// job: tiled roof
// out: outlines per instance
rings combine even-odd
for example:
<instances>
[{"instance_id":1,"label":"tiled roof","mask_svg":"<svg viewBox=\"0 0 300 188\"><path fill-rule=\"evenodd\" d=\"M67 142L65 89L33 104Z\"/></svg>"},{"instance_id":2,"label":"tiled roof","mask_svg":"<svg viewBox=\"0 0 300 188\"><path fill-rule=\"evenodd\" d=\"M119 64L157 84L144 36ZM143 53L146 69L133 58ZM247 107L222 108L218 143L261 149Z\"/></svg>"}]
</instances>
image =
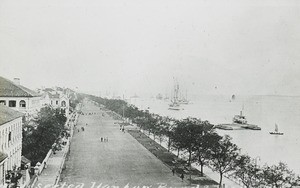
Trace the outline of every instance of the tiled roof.
<instances>
[{"instance_id":1,"label":"tiled roof","mask_svg":"<svg viewBox=\"0 0 300 188\"><path fill-rule=\"evenodd\" d=\"M54 89L50 88L45 88L43 91L47 92L51 92L56 91Z\"/></svg>"},{"instance_id":2,"label":"tiled roof","mask_svg":"<svg viewBox=\"0 0 300 188\"><path fill-rule=\"evenodd\" d=\"M14 84L13 82L0 76L0 97L35 97L40 95L34 91L31 90L23 86Z\"/></svg>"},{"instance_id":3,"label":"tiled roof","mask_svg":"<svg viewBox=\"0 0 300 188\"><path fill-rule=\"evenodd\" d=\"M0 152L0 163L8 157L8 155L4 153Z\"/></svg>"},{"instance_id":4,"label":"tiled roof","mask_svg":"<svg viewBox=\"0 0 300 188\"><path fill-rule=\"evenodd\" d=\"M14 110L2 104L0 104L0 126L15 119L23 116L24 114L20 112Z\"/></svg>"}]
</instances>

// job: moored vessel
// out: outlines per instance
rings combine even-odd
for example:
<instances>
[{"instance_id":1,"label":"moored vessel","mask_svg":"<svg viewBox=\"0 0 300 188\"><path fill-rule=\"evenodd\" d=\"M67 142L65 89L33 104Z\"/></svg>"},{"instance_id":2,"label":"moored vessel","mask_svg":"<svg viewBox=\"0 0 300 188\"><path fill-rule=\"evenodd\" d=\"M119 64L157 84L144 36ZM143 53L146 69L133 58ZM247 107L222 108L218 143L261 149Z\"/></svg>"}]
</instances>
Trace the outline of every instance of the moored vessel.
<instances>
[{"instance_id":1,"label":"moored vessel","mask_svg":"<svg viewBox=\"0 0 300 188\"><path fill-rule=\"evenodd\" d=\"M272 135L283 135L284 133L278 131L278 126L275 122L275 128L274 132L268 132Z\"/></svg>"}]
</instances>

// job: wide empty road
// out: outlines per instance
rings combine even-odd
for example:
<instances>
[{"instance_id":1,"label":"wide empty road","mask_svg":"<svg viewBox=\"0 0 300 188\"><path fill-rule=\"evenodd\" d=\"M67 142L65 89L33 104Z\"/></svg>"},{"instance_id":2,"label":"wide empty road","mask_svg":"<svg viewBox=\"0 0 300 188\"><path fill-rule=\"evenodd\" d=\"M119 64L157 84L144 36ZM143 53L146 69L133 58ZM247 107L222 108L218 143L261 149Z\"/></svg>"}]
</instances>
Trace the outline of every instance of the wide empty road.
<instances>
[{"instance_id":1,"label":"wide empty road","mask_svg":"<svg viewBox=\"0 0 300 188\"><path fill-rule=\"evenodd\" d=\"M114 123L115 121L106 114L103 118L101 110L90 102L85 102L82 109L83 113L97 113L92 115L80 115L78 123L71 145L70 155L66 163L66 169L63 173L62 183L79 185L83 183L88 188L92 186L92 182L96 182L95 187L98 185L118 186L122 187L128 184L129 187L138 186L142 186L157 187L163 183L173 187L180 187L187 186L186 182L182 182L178 176L173 176L171 170L141 145L132 137L127 133L119 130L119 125ZM109 142L101 142L100 137L107 137ZM79 133L77 129L82 127L86 128L84 132L81 129Z\"/></svg>"}]
</instances>

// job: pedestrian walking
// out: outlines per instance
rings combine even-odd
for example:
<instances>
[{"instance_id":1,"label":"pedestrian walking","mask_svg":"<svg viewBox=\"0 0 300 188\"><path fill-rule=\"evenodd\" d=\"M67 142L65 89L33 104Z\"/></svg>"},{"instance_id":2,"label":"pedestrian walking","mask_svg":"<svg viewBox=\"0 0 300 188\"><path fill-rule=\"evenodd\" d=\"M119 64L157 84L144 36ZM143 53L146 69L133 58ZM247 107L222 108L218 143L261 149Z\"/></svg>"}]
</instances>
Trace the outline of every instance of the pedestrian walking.
<instances>
[{"instance_id":1,"label":"pedestrian walking","mask_svg":"<svg viewBox=\"0 0 300 188\"><path fill-rule=\"evenodd\" d=\"M44 162L44 168L46 169L47 168L47 164L45 160Z\"/></svg>"},{"instance_id":2,"label":"pedestrian walking","mask_svg":"<svg viewBox=\"0 0 300 188\"><path fill-rule=\"evenodd\" d=\"M103 138L101 136L101 142L103 142Z\"/></svg>"},{"instance_id":3,"label":"pedestrian walking","mask_svg":"<svg viewBox=\"0 0 300 188\"><path fill-rule=\"evenodd\" d=\"M175 174L175 168L172 169L173 177Z\"/></svg>"},{"instance_id":4,"label":"pedestrian walking","mask_svg":"<svg viewBox=\"0 0 300 188\"><path fill-rule=\"evenodd\" d=\"M182 180L183 182L184 176L183 172L180 177Z\"/></svg>"}]
</instances>

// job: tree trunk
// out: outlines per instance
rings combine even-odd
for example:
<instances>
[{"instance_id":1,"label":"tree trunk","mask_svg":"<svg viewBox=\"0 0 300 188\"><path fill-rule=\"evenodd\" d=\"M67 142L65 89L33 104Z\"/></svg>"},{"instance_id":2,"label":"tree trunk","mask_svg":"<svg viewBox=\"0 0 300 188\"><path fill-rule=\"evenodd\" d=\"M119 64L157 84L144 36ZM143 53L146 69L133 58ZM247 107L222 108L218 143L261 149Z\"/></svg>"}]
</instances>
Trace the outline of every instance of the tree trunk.
<instances>
[{"instance_id":1,"label":"tree trunk","mask_svg":"<svg viewBox=\"0 0 300 188\"><path fill-rule=\"evenodd\" d=\"M201 170L201 177L203 177L203 169L204 163L202 161L200 155L198 159L198 160L200 164Z\"/></svg>"},{"instance_id":2,"label":"tree trunk","mask_svg":"<svg viewBox=\"0 0 300 188\"><path fill-rule=\"evenodd\" d=\"M189 151L189 171L190 181L189 181L191 185L191 159L192 153L193 152Z\"/></svg>"},{"instance_id":3,"label":"tree trunk","mask_svg":"<svg viewBox=\"0 0 300 188\"><path fill-rule=\"evenodd\" d=\"M204 176L203 173L203 164L202 163L200 164L201 168L201 176L203 177Z\"/></svg>"},{"instance_id":4,"label":"tree trunk","mask_svg":"<svg viewBox=\"0 0 300 188\"><path fill-rule=\"evenodd\" d=\"M168 139L168 153L170 151L171 141L169 136Z\"/></svg>"},{"instance_id":5,"label":"tree trunk","mask_svg":"<svg viewBox=\"0 0 300 188\"><path fill-rule=\"evenodd\" d=\"M222 180L223 174L224 173L220 172L220 177L219 188L222 188Z\"/></svg>"}]
</instances>

